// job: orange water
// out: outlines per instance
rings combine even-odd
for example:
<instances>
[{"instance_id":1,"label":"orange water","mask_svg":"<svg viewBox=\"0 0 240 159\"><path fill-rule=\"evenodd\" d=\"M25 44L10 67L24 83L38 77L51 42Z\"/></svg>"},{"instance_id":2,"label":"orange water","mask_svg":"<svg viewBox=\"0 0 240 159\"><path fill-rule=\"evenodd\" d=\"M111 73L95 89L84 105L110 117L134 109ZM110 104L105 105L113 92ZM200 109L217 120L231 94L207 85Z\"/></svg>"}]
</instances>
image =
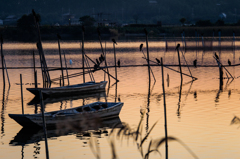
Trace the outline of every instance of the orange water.
<instances>
[{"instance_id":1,"label":"orange water","mask_svg":"<svg viewBox=\"0 0 240 159\"><path fill-rule=\"evenodd\" d=\"M168 69L164 68L164 76L166 95L167 117L168 135L176 138L182 141L200 159L215 158L221 159L228 158L240 158L239 148L240 144L239 133L240 132L238 123L230 125L234 116L240 117L239 96L239 66L236 67L227 67L228 71L236 78L231 82L231 80L224 79L223 91L219 91L219 72L217 67L206 67L190 68L192 75L199 79L191 83L191 78L183 76L183 83L181 96L179 95L181 79L179 74ZM121 121L129 124L132 128L136 128L140 120L140 111L145 111L142 134L145 135L150 129L153 124L157 121L156 125L142 147L145 154L147 151L149 142L164 137L165 133L164 128L164 117L161 67L153 66L152 70L156 79L155 85L152 77L151 80L150 97L148 101L149 88L148 73L147 67L124 67L118 68L118 78L120 81L117 85L117 96L115 90L116 86L113 79L111 79L107 101L115 101L115 97L119 97L124 104L119 116ZM25 89L33 86L29 84L34 82L33 73L33 69L8 69L11 85L10 90L7 85L3 95L1 86L1 101L4 99L5 103L1 102L1 123L0 146L0 158L45 158L45 146L44 139L36 135L28 140L40 138L34 142L24 143L24 146L19 145L9 144L22 128L15 121L8 117L8 113L17 114L22 114L19 76L20 72L23 76L24 112L31 114L36 111L40 113L40 107L36 110L34 106L27 104L34 96ZM79 138L76 133L67 133L64 135L56 131L53 136L48 138L48 145L50 158L87 158L96 158L89 145L89 138ZM32 49L37 54L35 44L11 43L3 44L6 63L8 67L33 66L32 57ZM116 46L117 59L120 59L122 65L129 65L146 64L142 54L139 50L139 45L144 42L119 42ZM114 138L116 153L119 158L141 158L141 154L138 149L136 144L131 137L128 141L125 137L121 140ZM164 64L178 64L177 52L173 51L167 52L156 47L160 46L164 46L164 42L149 42L150 59L155 61L155 58L159 58L163 57ZM68 67L81 67L81 51L79 42L65 42L60 45L66 54ZM200 50L196 51L192 50L185 53L185 58L190 65L197 57L198 65L217 65L213 57L213 52L204 52ZM47 63L49 67L60 67L57 43L43 43L44 51L46 55ZM173 141L168 143L169 154L169 158L179 159L193 158L189 151L182 146L179 142ZM102 135L96 138L100 151L101 158L111 158L112 154L109 136ZM83 99L70 101L69 100L46 105L46 111L50 111L79 106L83 103ZM90 42L85 44L86 50L86 54L93 59L98 58L101 53L99 42ZM226 65L229 58L235 64L239 63L240 51L221 51L221 62ZM112 43L108 42L106 45L108 65L114 65ZM100 81L104 80L104 73L99 71L94 73L95 81ZM82 83L82 76L70 79L71 84ZM159 150L163 158L165 158L165 144L160 146ZM61 73L60 71L50 72L51 78L59 77ZM84 99L85 104L97 101L94 97ZM149 158L160 158L159 153L151 153ZM42 87L42 84L40 69L38 70L38 81ZM40 67L39 58L36 54L36 65ZM79 72L79 70L69 70L69 74ZM187 67L183 67L183 72L189 74ZM110 74L115 75L114 68L110 68ZM167 73L169 76L169 86L167 86ZM69 62L70 58L73 62L71 66ZM146 47L142 48L146 54ZM183 65L185 59L181 58ZM106 99L100 98L101 102ZM91 79L86 76L87 81ZM171 67L177 70L177 67ZM2 79L0 84L2 87Z\"/></svg>"}]
</instances>

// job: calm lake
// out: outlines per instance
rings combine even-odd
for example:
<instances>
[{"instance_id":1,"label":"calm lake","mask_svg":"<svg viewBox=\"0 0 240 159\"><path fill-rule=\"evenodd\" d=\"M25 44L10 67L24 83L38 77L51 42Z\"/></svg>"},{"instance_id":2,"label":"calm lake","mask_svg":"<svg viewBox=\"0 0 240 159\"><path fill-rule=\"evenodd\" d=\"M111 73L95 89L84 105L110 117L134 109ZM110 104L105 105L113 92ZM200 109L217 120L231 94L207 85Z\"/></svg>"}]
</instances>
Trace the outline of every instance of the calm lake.
<instances>
[{"instance_id":1,"label":"calm lake","mask_svg":"<svg viewBox=\"0 0 240 159\"><path fill-rule=\"evenodd\" d=\"M180 74L164 67L164 77L166 97L167 116L168 136L178 140L168 141L168 150L169 158L178 159L198 158L203 159L213 159L240 158L239 148L240 144L240 88L240 66L226 67L235 80L226 78L231 76L224 71L224 77L222 89L220 89L219 72L216 61L213 57L215 51L204 51L200 49L191 49L184 53L187 64L192 65L196 58L198 67L190 67L191 75L199 79L192 81L191 77L183 76L182 87ZM100 154L100 158L108 159L112 158L112 150L111 143L115 144L115 151L118 158L123 159L142 158L137 144L132 137L125 136L118 138L116 134L110 135L112 129L110 127L117 123L128 124L132 130L136 130L143 114L142 129L142 139L150 131L149 136L143 144L143 156L148 152L149 143L165 137L162 79L161 66L152 66L151 68L156 80L151 76L151 82L149 87L148 69L145 65L140 67L123 67L117 68L117 76L120 82L114 84L115 80L111 78L110 83L106 87L106 92L92 96L77 97L72 99L65 99L57 102L45 101L45 112L65 109L91 103L97 101L106 101L113 102L120 99L124 104L118 118L109 121L99 128L105 133L97 133L91 129L96 126L91 120L81 123L85 131L95 133L90 137L85 135L79 130L66 121L56 129L48 131L48 145L50 158L63 159L92 159L97 158L95 154ZM41 113L40 104L30 104L34 96L25 88L34 88L34 77L32 68L28 69L8 69L11 86L9 90L8 83L3 91L2 70L0 83L1 117L0 144L0 158L9 159L17 159L46 158L44 135L42 130L24 130L21 126L8 116L8 114L22 114L21 102L20 73L23 78L23 100L25 114ZM33 51L35 52L36 66L40 67L38 52L34 43L3 43L3 50L7 67L33 67ZM140 43L144 44L143 50L146 56L147 51L145 41L117 41L116 50L116 59L121 61L121 65L142 65L147 63L139 49ZM80 72L80 69L71 69L82 67L82 57L79 41L61 42L61 49L66 55L69 74ZM155 58L163 58L163 63L167 65L178 65L178 53L173 49L166 52L164 48L165 42L150 41L149 46L150 59L156 62ZM60 67L57 43L44 42L43 47L48 67ZM216 51L223 65L228 65L228 58L234 64L240 64L240 51L231 49ZM99 41L85 42L85 53L94 60L100 56L101 52ZM106 45L106 58L108 66L114 66L113 44L110 40L103 43L104 51ZM165 143L158 148L159 153L153 151L148 158L165 158ZM95 81L109 80L102 70L94 73ZM83 83L83 77L70 78L70 84ZM61 75L60 71L50 71L51 78L57 78ZM41 69L37 69L39 87L42 87ZM183 72L190 75L188 67L182 67ZM115 67L109 68L111 74L115 77ZM186 65L181 51L181 65ZM90 77L86 74L86 81L90 81ZM180 69L176 66L171 66L176 70ZM206 65L215 67L201 67ZM239 41L235 46L240 46ZM215 41L214 46L219 45ZM155 128L151 129L156 122ZM226 44L231 46L231 42ZM94 65L90 61L90 66ZM53 87L58 85L53 83Z\"/></svg>"}]
</instances>

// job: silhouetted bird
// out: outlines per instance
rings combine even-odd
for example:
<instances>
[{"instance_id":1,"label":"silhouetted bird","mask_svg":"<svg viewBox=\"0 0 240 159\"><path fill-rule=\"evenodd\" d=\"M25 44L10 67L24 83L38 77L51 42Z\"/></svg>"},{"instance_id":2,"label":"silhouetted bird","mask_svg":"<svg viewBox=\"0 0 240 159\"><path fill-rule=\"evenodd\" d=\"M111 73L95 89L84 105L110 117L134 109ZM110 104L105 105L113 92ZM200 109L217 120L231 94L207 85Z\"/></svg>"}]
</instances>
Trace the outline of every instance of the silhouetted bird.
<instances>
[{"instance_id":1,"label":"silhouetted bird","mask_svg":"<svg viewBox=\"0 0 240 159\"><path fill-rule=\"evenodd\" d=\"M195 90L194 94L194 98L197 98L197 92Z\"/></svg>"},{"instance_id":2,"label":"silhouetted bird","mask_svg":"<svg viewBox=\"0 0 240 159\"><path fill-rule=\"evenodd\" d=\"M120 61L119 59L117 65L118 63L118 67L120 67Z\"/></svg>"},{"instance_id":3,"label":"silhouetted bird","mask_svg":"<svg viewBox=\"0 0 240 159\"><path fill-rule=\"evenodd\" d=\"M231 62L228 58L228 62L229 66L231 66Z\"/></svg>"},{"instance_id":4,"label":"silhouetted bird","mask_svg":"<svg viewBox=\"0 0 240 159\"><path fill-rule=\"evenodd\" d=\"M102 59L100 55L99 59L100 63L102 63Z\"/></svg>"},{"instance_id":5,"label":"silhouetted bird","mask_svg":"<svg viewBox=\"0 0 240 159\"><path fill-rule=\"evenodd\" d=\"M96 61L97 65L100 65L100 63L97 58Z\"/></svg>"},{"instance_id":6,"label":"silhouetted bird","mask_svg":"<svg viewBox=\"0 0 240 159\"><path fill-rule=\"evenodd\" d=\"M115 43L117 45L116 41L114 40L116 39L112 39L113 43Z\"/></svg>"},{"instance_id":7,"label":"silhouetted bird","mask_svg":"<svg viewBox=\"0 0 240 159\"><path fill-rule=\"evenodd\" d=\"M140 44L140 51L142 51L143 44Z\"/></svg>"},{"instance_id":8,"label":"silhouetted bird","mask_svg":"<svg viewBox=\"0 0 240 159\"><path fill-rule=\"evenodd\" d=\"M121 102L120 95L118 97L118 102Z\"/></svg>"},{"instance_id":9,"label":"silhouetted bird","mask_svg":"<svg viewBox=\"0 0 240 159\"><path fill-rule=\"evenodd\" d=\"M102 55L104 54L101 54L102 61L106 60L104 59L106 58Z\"/></svg>"},{"instance_id":10,"label":"silhouetted bird","mask_svg":"<svg viewBox=\"0 0 240 159\"><path fill-rule=\"evenodd\" d=\"M196 58L193 62L194 67L197 67L197 60Z\"/></svg>"},{"instance_id":11,"label":"silhouetted bird","mask_svg":"<svg viewBox=\"0 0 240 159\"><path fill-rule=\"evenodd\" d=\"M219 59L218 55L217 55L215 51L215 55L216 59Z\"/></svg>"},{"instance_id":12,"label":"silhouetted bird","mask_svg":"<svg viewBox=\"0 0 240 159\"><path fill-rule=\"evenodd\" d=\"M180 44L177 44L176 48L177 50L180 46Z\"/></svg>"},{"instance_id":13,"label":"silhouetted bird","mask_svg":"<svg viewBox=\"0 0 240 159\"><path fill-rule=\"evenodd\" d=\"M94 66L94 71L96 71L98 67L98 65L96 63Z\"/></svg>"},{"instance_id":14,"label":"silhouetted bird","mask_svg":"<svg viewBox=\"0 0 240 159\"><path fill-rule=\"evenodd\" d=\"M160 60L156 58L157 63L160 64Z\"/></svg>"}]
</instances>

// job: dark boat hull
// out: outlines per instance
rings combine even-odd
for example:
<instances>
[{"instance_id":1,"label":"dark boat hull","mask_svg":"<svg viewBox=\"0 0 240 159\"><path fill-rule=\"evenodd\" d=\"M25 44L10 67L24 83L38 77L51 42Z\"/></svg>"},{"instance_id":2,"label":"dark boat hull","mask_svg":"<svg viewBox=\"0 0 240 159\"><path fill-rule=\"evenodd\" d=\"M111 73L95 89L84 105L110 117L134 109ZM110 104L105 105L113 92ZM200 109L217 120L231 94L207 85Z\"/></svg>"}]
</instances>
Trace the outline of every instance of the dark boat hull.
<instances>
[{"instance_id":1,"label":"dark boat hull","mask_svg":"<svg viewBox=\"0 0 240 159\"><path fill-rule=\"evenodd\" d=\"M97 106L102 105L106 105L105 102L96 102L94 103L74 108L66 109L65 110L49 112L44 114L45 122L47 127L56 127L56 125L73 122L77 122L88 121L93 121L93 123L101 120L105 120L113 118L118 116L120 112L123 105L124 104L120 102L118 103L107 103L108 106L105 108L95 109ZM9 114L9 117L13 119L19 124L24 127L42 127L43 125L42 115L40 114ZM85 111L84 107L91 107L91 110L87 110Z\"/></svg>"}]
</instances>

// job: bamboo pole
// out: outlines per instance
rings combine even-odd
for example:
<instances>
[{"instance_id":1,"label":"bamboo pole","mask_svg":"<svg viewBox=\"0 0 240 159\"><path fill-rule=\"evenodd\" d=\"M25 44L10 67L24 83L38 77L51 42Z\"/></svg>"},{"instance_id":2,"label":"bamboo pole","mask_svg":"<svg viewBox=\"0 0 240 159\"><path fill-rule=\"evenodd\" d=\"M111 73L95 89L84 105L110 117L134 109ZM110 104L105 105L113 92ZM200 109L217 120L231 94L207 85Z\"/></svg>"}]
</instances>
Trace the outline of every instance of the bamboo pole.
<instances>
[{"instance_id":1,"label":"bamboo pole","mask_svg":"<svg viewBox=\"0 0 240 159\"><path fill-rule=\"evenodd\" d=\"M113 43L114 55L115 69L115 77L117 80L117 71L116 58L115 45L116 44L117 44L115 40L116 39L112 39Z\"/></svg>"},{"instance_id":2,"label":"bamboo pole","mask_svg":"<svg viewBox=\"0 0 240 159\"><path fill-rule=\"evenodd\" d=\"M9 77L7 68L5 60L5 57L4 59L4 64L6 72L9 85L9 88L11 86L10 82L10 78Z\"/></svg>"},{"instance_id":3,"label":"bamboo pole","mask_svg":"<svg viewBox=\"0 0 240 159\"><path fill-rule=\"evenodd\" d=\"M37 71L35 71L34 74L35 84L35 88L38 88L37 77Z\"/></svg>"},{"instance_id":4,"label":"bamboo pole","mask_svg":"<svg viewBox=\"0 0 240 159\"><path fill-rule=\"evenodd\" d=\"M36 71L35 60L35 55L33 50L33 63L34 73Z\"/></svg>"},{"instance_id":5,"label":"bamboo pole","mask_svg":"<svg viewBox=\"0 0 240 159\"><path fill-rule=\"evenodd\" d=\"M66 71L68 83L68 85L70 85L68 73L67 62L66 61L65 52L63 52L65 63ZM63 77L64 79L64 76Z\"/></svg>"},{"instance_id":6,"label":"bamboo pole","mask_svg":"<svg viewBox=\"0 0 240 159\"><path fill-rule=\"evenodd\" d=\"M46 158L49 159L48 143L47 140L47 132L45 120L44 111L44 104L42 96L42 93L40 89L39 94L40 100L41 110L42 118L43 126L42 124L43 128L45 141L45 148L46 154Z\"/></svg>"},{"instance_id":7,"label":"bamboo pole","mask_svg":"<svg viewBox=\"0 0 240 159\"><path fill-rule=\"evenodd\" d=\"M63 79L62 78L63 86L65 86L64 82L64 78L63 77L64 77L62 63L62 58L60 46L60 40L61 38L59 34L57 34L58 40L58 45L59 53L60 61L61 69L62 77Z\"/></svg>"},{"instance_id":8,"label":"bamboo pole","mask_svg":"<svg viewBox=\"0 0 240 159\"><path fill-rule=\"evenodd\" d=\"M23 93L22 84L23 86L22 81L22 74L20 74L20 78L21 92L21 100L22 110L22 114L24 114L24 110L23 99Z\"/></svg>"},{"instance_id":9,"label":"bamboo pole","mask_svg":"<svg viewBox=\"0 0 240 159\"><path fill-rule=\"evenodd\" d=\"M164 111L165 128L165 141L166 155L166 159L168 159L168 142L167 127L167 114L166 105L165 92L164 81L163 62L162 58L161 57L161 62L162 76L162 82L163 96Z\"/></svg>"},{"instance_id":10,"label":"bamboo pole","mask_svg":"<svg viewBox=\"0 0 240 159\"><path fill-rule=\"evenodd\" d=\"M4 88L5 86L5 78L4 65L4 61L3 48L3 39L1 34L1 54L2 68L3 82Z\"/></svg>"},{"instance_id":11,"label":"bamboo pole","mask_svg":"<svg viewBox=\"0 0 240 159\"><path fill-rule=\"evenodd\" d=\"M84 34L85 30L83 25L82 28L82 61L83 75L83 83L85 83L85 74L84 61L85 61L84 58L84 53L85 55L84 50Z\"/></svg>"},{"instance_id":12,"label":"bamboo pole","mask_svg":"<svg viewBox=\"0 0 240 159\"><path fill-rule=\"evenodd\" d=\"M176 49L178 53L178 58L179 66L181 78L182 81L182 73L181 64L179 50L180 44L178 44L176 48Z\"/></svg>"},{"instance_id":13,"label":"bamboo pole","mask_svg":"<svg viewBox=\"0 0 240 159\"><path fill-rule=\"evenodd\" d=\"M145 27L144 31L146 36L146 43L147 53L147 57L148 69L148 73L150 84L151 82L150 69L149 56L148 42L148 33Z\"/></svg>"}]
</instances>

